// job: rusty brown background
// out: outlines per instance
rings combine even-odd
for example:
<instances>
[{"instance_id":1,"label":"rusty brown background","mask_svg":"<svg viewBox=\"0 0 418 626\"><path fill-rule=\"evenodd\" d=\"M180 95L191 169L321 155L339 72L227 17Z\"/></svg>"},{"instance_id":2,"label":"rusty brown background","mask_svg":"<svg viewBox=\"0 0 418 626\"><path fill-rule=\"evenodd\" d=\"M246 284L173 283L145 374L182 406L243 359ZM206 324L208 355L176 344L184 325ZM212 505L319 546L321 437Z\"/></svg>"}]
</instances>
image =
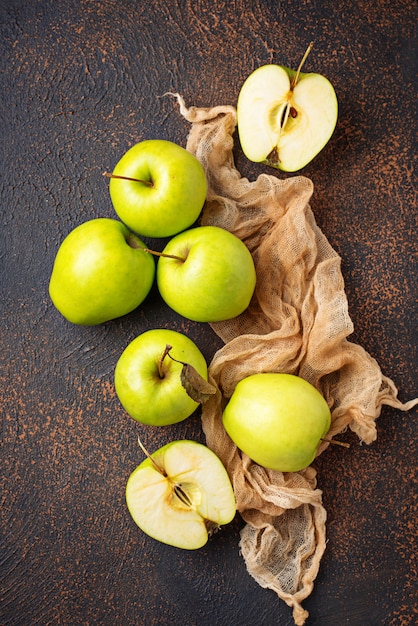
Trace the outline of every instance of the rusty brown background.
<instances>
[{"instance_id":1,"label":"rusty brown background","mask_svg":"<svg viewBox=\"0 0 418 626\"><path fill-rule=\"evenodd\" d=\"M409 0L315 0L285 1L159 0L145 2L130 0L0 0L1 258L1 586L0 625L5 626L268 626L292 624L291 611L270 591L261 589L247 573L238 549L240 517L197 552L183 552L148 539L134 526L124 503L126 478L143 457L136 442L137 425L123 413L113 390L113 369L122 350L141 330L161 326L186 332L210 359L220 344L208 325L189 323L167 309L155 289L138 311L94 329L67 324L51 304L47 290L53 260L61 240L77 224L98 216L115 217L102 171L109 170L132 144L145 138L164 138L185 145L189 126L165 91L178 90L189 105L235 104L241 83L253 69L270 61L296 67L309 41L316 43L304 69L323 73L334 83L340 106L338 126L327 148L301 172L315 182L312 206L318 223L341 256L350 312L356 329L352 339L365 347L399 388L402 401L417 396L417 221L415 159L416 141L416 2ZM349 450L332 447L316 463L328 517L328 545L314 589L305 606L311 613L308 626L404 626L418 623L414 591L417 581L416 411L406 414L385 407L378 422L378 442L367 448L348 432ZM143 443L151 450L176 437L203 439L198 413L186 422L161 430L142 428ZM242 174L254 179L265 167L248 164L236 143L236 160Z\"/></svg>"}]
</instances>

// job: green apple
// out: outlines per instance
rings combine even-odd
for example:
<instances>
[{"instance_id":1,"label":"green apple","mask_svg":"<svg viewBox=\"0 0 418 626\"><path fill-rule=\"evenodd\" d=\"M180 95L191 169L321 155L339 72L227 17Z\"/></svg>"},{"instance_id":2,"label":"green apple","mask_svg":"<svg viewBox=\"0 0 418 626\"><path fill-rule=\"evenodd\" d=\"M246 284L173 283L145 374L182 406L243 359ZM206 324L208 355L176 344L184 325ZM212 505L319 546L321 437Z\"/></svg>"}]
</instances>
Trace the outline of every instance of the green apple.
<instances>
[{"instance_id":1,"label":"green apple","mask_svg":"<svg viewBox=\"0 0 418 626\"><path fill-rule=\"evenodd\" d=\"M119 218L134 232L144 237L163 238L172 236L190 227L198 218L206 198L207 188L206 176L202 165L194 155L175 143L164 140L151 139L140 142L129 149L118 162L112 174L106 174L110 179L109 189L112 203Z\"/></svg>"},{"instance_id":2,"label":"green apple","mask_svg":"<svg viewBox=\"0 0 418 626\"><path fill-rule=\"evenodd\" d=\"M296 472L308 466L315 458L319 443L329 430L331 419L330 410L325 400L315 387L300 377L283 373L258 373L242 379L237 385L223 413L223 424L226 431L237 447L259 465L271 469L284 472Z\"/></svg>"},{"instance_id":3,"label":"green apple","mask_svg":"<svg viewBox=\"0 0 418 626\"><path fill-rule=\"evenodd\" d=\"M82 325L97 325L129 313L141 304L151 289L155 275L155 262L152 256L145 251L145 244L128 230L120 221L106 218L97 218L81 224L68 234L61 244L56 255L49 283L49 294L54 305L69 322Z\"/></svg>"},{"instance_id":4,"label":"green apple","mask_svg":"<svg viewBox=\"0 0 418 626\"><path fill-rule=\"evenodd\" d=\"M126 492L126 500L129 511L134 521L146 534L159 541L180 548L191 550L199 549L206 544L209 536L221 526L233 521L236 511L236 503L230 479L220 459L207 447L195 441L187 440L178 440L165 445L142 462L132 473L127 481Z\"/></svg>"},{"instance_id":5,"label":"green apple","mask_svg":"<svg viewBox=\"0 0 418 626\"><path fill-rule=\"evenodd\" d=\"M200 404L188 394L182 379L184 364L191 366L207 382L207 363L196 344L186 335L170 329L153 329L143 333L137 337L125 348L116 365L114 378L116 393L123 407L132 418L142 423L157 426L164 426L182 421L191 415Z\"/></svg>"},{"instance_id":6,"label":"green apple","mask_svg":"<svg viewBox=\"0 0 418 626\"><path fill-rule=\"evenodd\" d=\"M260 67L250 74L243 84L239 94L237 105L237 124L241 146L248 159L255 162L262 162L288 172L298 171L308 164L324 147L331 137L336 126L338 114L338 102L334 88L326 77L317 73L301 73L300 69L310 49L309 47L297 72L279 65L269 64Z\"/></svg>"},{"instance_id":7,"label":"green apple","mask_svg":"<svg viewBox=\"0 0 418 626\"><path fill-rule=\"evenodd\" d=\"M163 299L171 308L184 317L197 322L213 322L230 319L239 315L248 307L256 285L256 273L252 256L245 244L238 237L226 230L215 226L200 226L181 233L170 240L164 249L157 265L157 285Z\"/></svg>"}]
</instances>

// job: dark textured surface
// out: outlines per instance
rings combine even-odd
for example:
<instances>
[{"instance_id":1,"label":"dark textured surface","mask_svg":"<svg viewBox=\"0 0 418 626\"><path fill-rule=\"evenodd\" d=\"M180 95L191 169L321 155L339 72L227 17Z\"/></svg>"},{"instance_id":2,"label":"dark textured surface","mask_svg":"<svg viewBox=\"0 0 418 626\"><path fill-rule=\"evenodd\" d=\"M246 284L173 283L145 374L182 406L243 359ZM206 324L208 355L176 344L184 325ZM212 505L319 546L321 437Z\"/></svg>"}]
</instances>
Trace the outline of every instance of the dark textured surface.
<instances>
[{"instance_id":1,"label":"dark textured surface","mask_svg":"<svg viewBox=\"0 0 418 626\"><path fill-rule=\"evenodd\" d=\"M417 220L415 163L416 111L416 3L411 0L311 1L174 1L0 0L1 246L1 417L2 421L1 522L1 591L0 622L2 626L92 625L117 626L267 626L292 624L290 610L268 590L261 589L248 575L238 550L239 517L197 553L182 552L147 539L134 525L123 502L126 478L142 457L136 442L137 426L125 416L115 396L112 380L115 362L128 342L145 329L162 326L184 331L199 344L208 361L220 344L208 326L189 323L167 310L155 290L141 308L122 319L92 329L67 324L48 300L47 287L54 256L63 237L77 224L93 217L114 216L102 171L111 169L127 148L140 139L159 137L185 144L188 128L171 99L159 96L176 89L193 105L235 104L242 81L255 67L272 61L295 67L310 40L316 41L305 71L321 71L334 83L340 103L339 125L326 149L303 171L316 184L312 204L318 223L342 258L351 315L355 326L354 340L364 346L399 387L403 401L417 396ZM314 591L304 606L310 611L309 626L404 626L418 623L415 597L417 561L416 411L406 415L385 407L378 423L378 441L370 447L360 446L353 435L346 435L353 445L348 451L334 447L316 462L328 516L328 545ZM170 439L185 437L203 440L198 413L186 422L163 430L142 428L143 443L152 450ZM265 168L249 165L236 145L236 161L243 174L253 178Z\"/></svg>"}]
</instances>

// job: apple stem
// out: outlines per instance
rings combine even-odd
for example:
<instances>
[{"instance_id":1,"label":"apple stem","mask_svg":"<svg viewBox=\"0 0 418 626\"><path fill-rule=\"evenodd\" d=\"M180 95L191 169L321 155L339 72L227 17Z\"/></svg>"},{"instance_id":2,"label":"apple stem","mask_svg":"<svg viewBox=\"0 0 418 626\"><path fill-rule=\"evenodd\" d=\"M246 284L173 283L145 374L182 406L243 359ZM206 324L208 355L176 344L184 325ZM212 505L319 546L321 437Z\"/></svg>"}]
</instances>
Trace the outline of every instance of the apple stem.
<instances>
[{"instance_id":1,"label":"apple stem","mask_svg":"<svg viewBox=\"0 0 418 626\"><path fill-rule=\"evenodd\" d=\"M104 176L108 178L112 178L130 181L133 182L138 182L143 184L149 187L154 187L154 183L151 181L147 181L130 177L112 174L114 173L104 172L103 175Z\"/></svg>"},{"instance_id":2,"label":"apple stem","mask_svg":"<svg viewBox=\"0 0 418 626\"><path fill-rule=\"evenodd\" d=\"M308 56L311 51L314 44L315 43L311 42L307 48L299 65L296 73L290 85L290 92L294 92L293 91L298 81L301 70ZM281 129L285 127L290 114L293 118L297 116L297 111L291 105L290 98L289 94L289 99L285 106L284 112L282 110L281 121Z\"/></svg>"},{"instance_id":3,"label":"apple stem","mask_svg":"<svg viewBox=\"0 0 418 626\"><path fill-rule=\"evenodd\" d=\"M155 256L163 257L165 258L169 258L183 262L185 262L186 258L161 252L154 251L150 249L144 247L144 251Z\"/></svg>"},{"instance_id":4,"label":"apple stem","mask_svg":"<svg viewBox=\"0 0 418 626\"><path fill-rule=\"evenodd\" d=\"M139 436L138 437L138 443L141 449L147 457L152 463L157 471L163 475L165 477L167 477L167 473L165 472L164 468L159 465L146 449L142 443Z\"/></svg>"},{"instance_id":5,"label":"apple stem","mask_svg":"<svg viewBox=\"0 0 418 626\"><path fill-rule=\"evenodd\" d=\"M160 379L164 378L163 366L163 362L166 356L170 356L169 352L172 348L172 346L168 344L167 344L163 353L162 354L160 359L158 363L158 370Z\"/></svg>"},{"instance_id":6,"label":"apple stem","mask_svg":"<svg viewBox=\"0 0 418 626\"><path fill-rule=\"evenodd\" d=\"M326 438L322 438L321 440L328 443L341 446L346 448L350 448L350 444L345 442L343 442L336 440Z\"/></svg>"},{"instance_id":7,"label":"apple stem","mask_svg":"<svg viewBox=\"0 0 418 626\"><path fill-rule=\"evenodd\" d=\"M148 248L145 248L139 244L137 239L133 233L129 233L126 239L127 242L130 247L141 250L149 254L162 257L171 258L182 262L186 262L186 258L155 251Z\"/></svg>"},{"instance_id":8,"label":"apple stem","mask_svg":"<svg viewBox=\"0 0 418 626\"><path fill-rule=\"evenodd\" d=\"M291 90L293 90L298 82L300 73L303 66L314 45L314 42L310 42L306 50L298 67L296 74L293 79L291 83Z\"/></svg>"},{"instance_id":9,"label":"apple stem","mask_svg":"<svg viewBox=\"0 0 418 626\"><path fill-rule=\"evenodd\" d=\"M172 346L167 346L166 349L166 355L170 357L169 358L175 362L176 362L185 366L188 364L175 358L170 354L170 350L172 349Z\"/></svg>"}]
</instances>

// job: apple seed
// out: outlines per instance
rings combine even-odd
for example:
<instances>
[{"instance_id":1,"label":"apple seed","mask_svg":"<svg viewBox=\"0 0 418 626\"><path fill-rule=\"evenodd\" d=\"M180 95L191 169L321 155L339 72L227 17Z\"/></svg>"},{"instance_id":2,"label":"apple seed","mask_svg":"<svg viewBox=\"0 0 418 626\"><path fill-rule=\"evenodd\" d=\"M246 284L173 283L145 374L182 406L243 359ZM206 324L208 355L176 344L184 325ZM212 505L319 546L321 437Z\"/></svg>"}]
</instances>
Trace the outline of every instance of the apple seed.
<instances>
[{"instance_id":1,"label":"apple seed","mask_svg":"<svg viewBox=\"0 0 418 626\"><path fill-rule=\"evenodd\" d=\"M194 505L193 504L187 493L183 488L181 484L175 484L174 487L174 493L183 504L188 507L192 507Z\"/></svg>"}]
</instances>

